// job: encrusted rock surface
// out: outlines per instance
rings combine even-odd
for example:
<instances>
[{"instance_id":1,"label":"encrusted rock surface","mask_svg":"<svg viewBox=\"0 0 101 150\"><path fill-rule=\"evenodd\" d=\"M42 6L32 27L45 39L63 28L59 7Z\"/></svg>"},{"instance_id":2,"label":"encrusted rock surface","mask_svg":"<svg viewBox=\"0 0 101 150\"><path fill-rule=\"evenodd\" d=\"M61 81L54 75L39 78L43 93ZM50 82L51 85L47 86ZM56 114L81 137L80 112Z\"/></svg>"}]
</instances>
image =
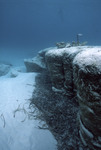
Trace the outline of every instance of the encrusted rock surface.
<instances>
[{"instance_id":1,"label":"encrusted rock surface","mask_svg":"<svg viewBox=\"0 0 101 150\"><path fill-rule=\"evenodd\" d=\"M74 73L74 81L76 85L77 89L77 95L80 109L78 118L79 116L80 129L79 131L81 139L84 145L89 147L90 149L95 150L100 150L101 148L101 48L93 48L87 51L84 51L77 55L74 60L74 65L73 69Z\"/></svg>"}]
</instances>

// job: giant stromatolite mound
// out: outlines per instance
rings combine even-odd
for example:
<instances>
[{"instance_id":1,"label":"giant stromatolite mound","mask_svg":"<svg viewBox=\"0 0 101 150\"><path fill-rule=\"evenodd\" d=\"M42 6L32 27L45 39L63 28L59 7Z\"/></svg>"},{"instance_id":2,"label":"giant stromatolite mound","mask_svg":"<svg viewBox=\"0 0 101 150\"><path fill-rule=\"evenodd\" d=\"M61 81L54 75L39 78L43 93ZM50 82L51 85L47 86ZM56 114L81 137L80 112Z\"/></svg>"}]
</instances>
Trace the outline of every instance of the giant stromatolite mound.
<instances>
[{"instance_id":1,"label":"giant stromatolite mound","mask_svg":"<svg viewBox=\"0 0 101 150\"><path fill-rule=\"evenodd\" d=\"M79 46L74 47L56 48L49 48L48 50L44 50L39 52L36 58L33 59L34 64L30 69L30 64L27 60L29 66L26 65L27 71L40 72L36 78L36 87L34 91L32 100L31 102L35 104L42 113L45 120L56 139L58 143L58 150L71 150L69 149L78 150L101 150L101 115L100 117L101 111L101 47ZM77 116L78 113L78 118Z\"/></svg>"},{"instance_id":2,"label":"giant stromatolite mound","mask_svg":"<svg viewBox=\"0 0 101 150\"><path fill-rule=\"evenodd\" d=\"M73 71L74 73L74 81L77 88L77 94L80 110L79 108L79 112L78 119L79 117L80 128L79 133L82 141L84 145L89 147L90 150L100 150L101 148L101 48L91 48L90 50L81 52L81 53L76 56L73 63L74 63Z\"/></svg>"}]
</instances>

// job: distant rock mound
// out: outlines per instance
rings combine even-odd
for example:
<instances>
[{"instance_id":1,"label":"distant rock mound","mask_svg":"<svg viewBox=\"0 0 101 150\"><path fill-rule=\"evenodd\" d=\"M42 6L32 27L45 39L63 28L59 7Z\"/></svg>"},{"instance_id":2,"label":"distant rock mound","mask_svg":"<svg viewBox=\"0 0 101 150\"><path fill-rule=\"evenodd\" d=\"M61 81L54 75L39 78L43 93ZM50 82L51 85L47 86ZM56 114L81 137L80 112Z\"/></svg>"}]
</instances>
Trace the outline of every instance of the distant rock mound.
<instances>
[{"instance_id":1,"label":"distant rock mound","mask_svg":"<svg viewBox=\"0 0 101 150\"><path fill-rule=\"evenodd\" d=\"M46 70L45 56L46 51L47 51L51 48L46 49L41 51L40 51L36 57L28 59L24 59L24 63L26 67L28 73L29 72L38 72L38 73L42 72Z\"/></svg>"},{"instance_id":2,"label":"distant rock mound","mask_svg":"<svg viewBox=\"0 0 101 150\"><path fill-rule=\"evenodd\" d=\"M0 76L6 75L10 70L11 66L12 65L7 64L9 65L0 63Z\"/></svg>"}]
</instances>

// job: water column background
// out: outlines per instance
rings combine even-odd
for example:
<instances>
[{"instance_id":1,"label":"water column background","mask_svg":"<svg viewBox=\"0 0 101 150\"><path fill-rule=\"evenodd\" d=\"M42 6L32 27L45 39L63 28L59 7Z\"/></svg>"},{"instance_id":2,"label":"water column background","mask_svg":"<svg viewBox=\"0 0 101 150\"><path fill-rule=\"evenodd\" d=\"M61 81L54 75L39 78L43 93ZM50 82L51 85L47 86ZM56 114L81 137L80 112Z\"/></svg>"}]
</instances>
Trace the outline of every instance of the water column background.
<instances>
[{"instance_id":1,"label":"water column background","mask_svg":"<svg viewBox=\"0 0 101 150\"><path fill-rule=\"evenodd\" d=\"M80 39L80 41L87 41L89 46L90 45L101 45L101 21L100 17L101 11L101 1L99 0L0 0L0 60L9 62L17 65L19 64L23 64L23 58L26 58L34 56L38 51L47 47L55 46L55 43L58 42L62 41L67 42L71 42L76 40L76 36L78 33L82 33L83 35Z\"/></svg>"}]
</instances>

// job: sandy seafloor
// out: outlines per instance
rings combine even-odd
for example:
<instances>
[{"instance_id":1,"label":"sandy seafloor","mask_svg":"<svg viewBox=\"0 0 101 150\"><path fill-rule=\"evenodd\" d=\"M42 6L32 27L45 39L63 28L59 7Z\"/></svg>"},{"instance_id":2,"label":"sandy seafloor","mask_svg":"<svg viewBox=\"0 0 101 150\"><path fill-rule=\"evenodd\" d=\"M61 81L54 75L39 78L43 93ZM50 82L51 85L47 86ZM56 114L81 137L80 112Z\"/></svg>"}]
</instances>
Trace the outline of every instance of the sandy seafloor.
<instances>
[{"instance_id":1,"label":"sandy seafloor","mask_svg":"<svg viewBox=\"0 0 101 150\"><path fill-rule=\"evenodd\" d=\"M26 112L24 114L24 111L16 111L17 109L21 110L24 107L26 111L29 111L30 111L28 107L29 107L29 100L32 96L32 93L34 89L35 82L35 78L36 74L34 73L19 72L17 77L12 78L8 75L10 74L0 77L0 150L56 150L56 141L50 131L46 130L42 130L37 127L40 126L40 121L33 118L32 120L28 119L28 116L26 116Z\"/></svg>"}]
</instances>

